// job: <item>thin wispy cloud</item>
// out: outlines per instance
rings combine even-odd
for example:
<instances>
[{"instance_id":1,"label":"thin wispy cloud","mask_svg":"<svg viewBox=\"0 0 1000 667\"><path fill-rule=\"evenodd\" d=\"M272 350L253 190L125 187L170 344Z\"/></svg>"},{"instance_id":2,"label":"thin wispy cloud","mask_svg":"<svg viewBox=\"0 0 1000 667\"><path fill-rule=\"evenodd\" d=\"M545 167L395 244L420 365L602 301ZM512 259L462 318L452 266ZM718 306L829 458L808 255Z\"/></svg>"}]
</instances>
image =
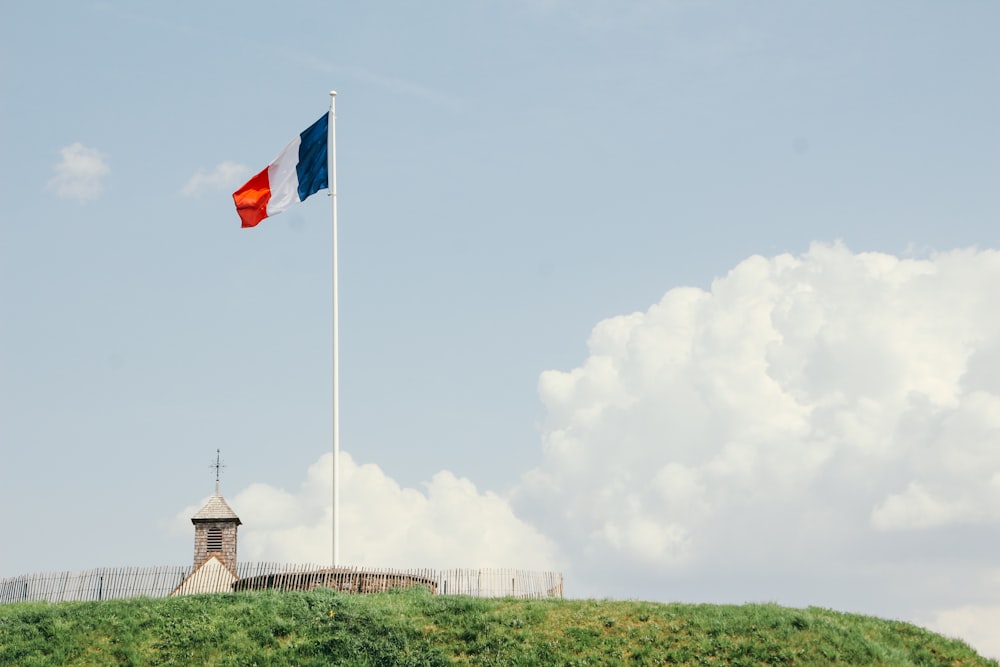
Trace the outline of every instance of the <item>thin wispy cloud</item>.
<instances>
[{"instance_id":1,"label":"thin wispy cloud","mask_svg":"<svg viewBox=\"0 0 1000 667\"><path fill-rule=\"evenodd\" d=\"M206 192L229 191L234 189L241 185L250 174L250 169L245 165L229 161L223 161L211 170L200 169L191 176L181 189L181 194L187 197L197 196Z\"/></svg>"},{"instance_id":2,"label":"thin wispy cloud","mask_svg":"<svg viewBox=\"0 0 1000 667\"><path fill-rule=\"evenodd\" d=\"M297 64L311 68L317 71L333 74L339 77L344 77L387 90L399 95L416 98L446 108L458 111L466 104L462 98L454 94L435 89L418 82L368 70L363 67L336 65L322 58L303 53L285 53L284 57Z\"/></svg>"},{"instance_id":3,"label":"thin wispy cloud","mask_svg":"<svg viewBox=\"0 0 1000 667\"><path fill-rule=\"evenodd\" d=\"M433 89L425 85L412 81L393 76L372 72L364 68L356 67L333 67L333 71L392 91L398 94L409 96L428 101L444 107L457 108L462 105L462 100L455 95Z\"/></svg>"},{"instance_id":4,"label":"thin wispy cloud","mask_svg":"<svg viewBox=\"0 0 1000 667\"><path fill-rule=\"evenodd\" d=\"M96 199L104 189L103 180L111 171L106 155L94 148L89 148L77 142L60 149L61 160L54 168L55 174L48 182L47 189L55 193L58 198L79 201L88 201Z\"/></svg>"}]
</instances>

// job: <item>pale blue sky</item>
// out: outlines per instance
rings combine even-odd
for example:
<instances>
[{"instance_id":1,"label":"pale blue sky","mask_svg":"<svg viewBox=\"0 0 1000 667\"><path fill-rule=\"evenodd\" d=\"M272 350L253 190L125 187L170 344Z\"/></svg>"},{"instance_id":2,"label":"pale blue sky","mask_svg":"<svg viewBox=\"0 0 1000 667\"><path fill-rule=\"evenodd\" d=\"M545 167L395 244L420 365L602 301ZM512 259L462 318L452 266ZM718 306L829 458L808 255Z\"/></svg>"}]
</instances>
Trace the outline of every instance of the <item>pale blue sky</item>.
<instances>
[{"instance_id":1,"label":"pale blue sky","mask_svg":"<svg viewBox=\"0 0 1000 667\"><path fill-rule=\"evenodd\" d=\"M570 370L585 362L589 332L603 319L647 309L673 287L706 288L751 255L804 254L813 242L843 241L850 250L919 258L958 247L1000 247L1000 40L1000 6L992 2L757 2L486 0L470 2L339 2L7 3L0 31L0 152L4 157L0 249L0 503L7 538L0 548L0 575L111 565L185 563L190 540L169 530L177 513L212 491L210 462L218 446L226 462L222 488L233 494L255 482L295 490L310 464L330 448L330 201L323 193L251 230L241 230L229 194L326 109L336 88L340 227L342 446L358 463L373 463L401 486L419 488L443 469L503 496L540 462L547 414L536 391L543 370ZM107 170L91 179L87 198L62 195L53 181L62 150L77 143L98 153ZM243 178L182 192L198 172L209 174L226 161L244 167ZM63 530L75 546L61 549Z\"/></svg>"}]
</instances>

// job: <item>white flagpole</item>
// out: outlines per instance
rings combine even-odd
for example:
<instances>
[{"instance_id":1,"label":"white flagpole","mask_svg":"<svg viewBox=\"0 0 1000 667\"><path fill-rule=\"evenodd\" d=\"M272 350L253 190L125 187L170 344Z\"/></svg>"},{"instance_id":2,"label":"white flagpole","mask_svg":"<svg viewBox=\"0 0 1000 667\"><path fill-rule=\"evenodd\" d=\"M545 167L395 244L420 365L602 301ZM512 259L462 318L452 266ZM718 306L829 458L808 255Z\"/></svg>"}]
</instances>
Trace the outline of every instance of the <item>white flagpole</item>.
<instances>
[{"instance_id":1,"label":"white flagpole","mask_svg":"<svg viewBox=\"0 0 1000 667\"><path fill-rule=\"evenodd\" d=\"M328 173L330 194L332 203L332 283L333 327L332 342L333 364L332 422L333 432L332 497L332 564L335 568L339 563L339 343L338 339L339 319L338 307L337 216L336 161L335 101L337 91L330 91L331 101L328 131Z\"/></svg>"}]
</instances>

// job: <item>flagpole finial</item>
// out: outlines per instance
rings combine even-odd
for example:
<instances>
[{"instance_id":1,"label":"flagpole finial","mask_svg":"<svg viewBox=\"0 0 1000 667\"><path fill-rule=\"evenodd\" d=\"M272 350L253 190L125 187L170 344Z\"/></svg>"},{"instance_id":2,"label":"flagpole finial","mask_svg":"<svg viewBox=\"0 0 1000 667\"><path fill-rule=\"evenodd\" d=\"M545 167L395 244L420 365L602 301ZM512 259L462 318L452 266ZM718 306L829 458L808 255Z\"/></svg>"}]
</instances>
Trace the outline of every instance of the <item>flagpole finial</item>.
<instances>
[{"instance_id":1,"label":"flagpole finial","mask_svg":"<svg viewBox=\"0 0 1000 667\"><path fill-rule=\"evenodd\" d=\"M331 97L335 97L337 94L337 92L333 90L332 89L329 93L329 94Z\"/></svg>"}]
</instances>

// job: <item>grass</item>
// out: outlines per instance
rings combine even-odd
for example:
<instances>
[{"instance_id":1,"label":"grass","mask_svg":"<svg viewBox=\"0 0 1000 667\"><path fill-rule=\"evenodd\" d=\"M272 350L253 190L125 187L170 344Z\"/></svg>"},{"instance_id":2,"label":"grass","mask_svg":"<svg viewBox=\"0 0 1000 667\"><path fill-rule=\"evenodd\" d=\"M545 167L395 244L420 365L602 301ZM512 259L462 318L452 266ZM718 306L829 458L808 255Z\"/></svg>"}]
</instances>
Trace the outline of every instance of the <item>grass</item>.
<instances>
[{"instance_id":1,"label":"grass","mask_svg":"<svg viewBox=\"0 0 1000 667\"><path fill-rule=\"evenodd\" d=\"M994 665L963 644L909 624L815 608L790 609L772 605L692 605L621 601L481 599L457 596L432 596L421 588L366 596L346 595L327 590L284 593L262 592L70 603L22 603L0 606L0 665L36 666L47 665L288 665L403 666L470 665L693 665L745 666L782 665Z\"/></svg>"}]
</instances>

